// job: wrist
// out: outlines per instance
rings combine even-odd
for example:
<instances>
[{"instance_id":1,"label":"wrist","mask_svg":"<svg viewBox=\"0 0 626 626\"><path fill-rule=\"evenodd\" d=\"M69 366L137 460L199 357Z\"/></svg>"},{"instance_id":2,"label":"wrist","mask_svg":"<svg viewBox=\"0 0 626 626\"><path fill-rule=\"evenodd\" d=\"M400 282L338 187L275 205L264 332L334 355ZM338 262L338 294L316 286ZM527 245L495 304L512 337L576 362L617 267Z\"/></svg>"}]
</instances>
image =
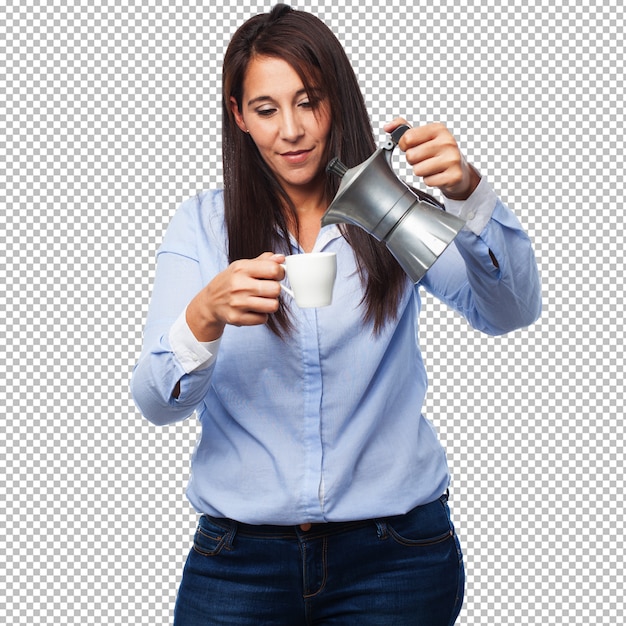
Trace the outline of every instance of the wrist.
<instances>
[{"instance_id":1,"label":"wrist","mask_svg":"<svg viewBox=\"0 0 626 626\"><path fill-rule=\"evenodd\" d=\"M451 200L463 201L470 197L480 182L481 177L477 170L469 164L467 166L467 173L461 186L459 185L452 189L440 189L445 196L445 197Z\"/></svg>"},{"instance_id":2,"label":"wrist","mask_svg":"<svg viewBox=\"0 0 626 626\"><path fill-rule=\"evenodd\" d=\"M206 314L206 307L201 307L195 297L186 308L186 321L189 328L197 340L201 342L207 342L217 340L222 336L225 326L225 324L212 316Z\"/></svg>"}]
</instances>

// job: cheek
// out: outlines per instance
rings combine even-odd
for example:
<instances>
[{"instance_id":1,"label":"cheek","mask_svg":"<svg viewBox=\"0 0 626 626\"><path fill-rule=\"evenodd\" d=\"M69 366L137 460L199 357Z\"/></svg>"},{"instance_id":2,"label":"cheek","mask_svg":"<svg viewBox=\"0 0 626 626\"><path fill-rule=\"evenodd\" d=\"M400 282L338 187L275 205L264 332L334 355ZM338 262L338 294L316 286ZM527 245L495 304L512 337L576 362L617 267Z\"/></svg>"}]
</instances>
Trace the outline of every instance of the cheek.
<instances>
[{"instance_id":1,"label":"cheek","mask_svg":"<svg viewBox=\"0 0 626 626\"><path fill-rule=\"evenodd\" d=\"M258 128L254 128L250 130L250 135L255 144L257 148L260 152L264 152L270 149L272 145L272 138L270 133Z\"/></svg>"},{"instance_id":2,"label":"cheek","mask_svg":"<svg viewBox=\"0 0 626 626\"><path fill-rule=\"evenodd\" d=\"M331 129L331 117L329 111L323 111L318 118L318 136L322 139L327 142L329 138Z\"/></svg>"}]
</instances>

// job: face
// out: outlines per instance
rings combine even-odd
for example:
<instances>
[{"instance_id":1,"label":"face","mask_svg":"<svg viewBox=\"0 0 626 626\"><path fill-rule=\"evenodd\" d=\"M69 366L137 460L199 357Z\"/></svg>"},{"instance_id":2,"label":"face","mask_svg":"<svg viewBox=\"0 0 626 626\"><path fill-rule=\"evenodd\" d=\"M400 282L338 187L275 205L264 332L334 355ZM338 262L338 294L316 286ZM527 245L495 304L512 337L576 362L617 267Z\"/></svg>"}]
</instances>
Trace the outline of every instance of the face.
<instances>
[{"instance_id":1,"label":"face","mask_svg":"<svg viewBox=\"0 0 626 626\"><path fill-rule=\"evenodd\" d=\"M304 193L319 191L324 188L325 150L330 130L331 117L328 105L315 94L307 94L301 79L293 68L284 60L272 57L255 57L250 62L244 79L241 111L232 97L231 106L238 126L244 132L249 132L261 155L289 196L293 199Z\"/></svg>"}]
</instances>

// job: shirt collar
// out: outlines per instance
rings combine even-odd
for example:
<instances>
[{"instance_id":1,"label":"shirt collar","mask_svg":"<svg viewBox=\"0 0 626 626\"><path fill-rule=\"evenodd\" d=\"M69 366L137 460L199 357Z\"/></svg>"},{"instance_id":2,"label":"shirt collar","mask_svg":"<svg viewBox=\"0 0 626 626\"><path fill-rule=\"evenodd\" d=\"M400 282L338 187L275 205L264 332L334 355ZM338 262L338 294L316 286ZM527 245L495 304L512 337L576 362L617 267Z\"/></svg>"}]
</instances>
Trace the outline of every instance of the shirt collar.
<instances>
[{"instance_id":1,"label":"shirt collar","mask_svg":"<svg viewBox=\"0 0 626 626\"><path fill-rule=\"evenodd\" d=\"M322 227L319 233L312 252L319 252L324 250L329 243L343 236L337 224L333 224ZM302 251L299 245L291 233L290 235L290 244L293 250Z\"/></svg>"}]
</instances>

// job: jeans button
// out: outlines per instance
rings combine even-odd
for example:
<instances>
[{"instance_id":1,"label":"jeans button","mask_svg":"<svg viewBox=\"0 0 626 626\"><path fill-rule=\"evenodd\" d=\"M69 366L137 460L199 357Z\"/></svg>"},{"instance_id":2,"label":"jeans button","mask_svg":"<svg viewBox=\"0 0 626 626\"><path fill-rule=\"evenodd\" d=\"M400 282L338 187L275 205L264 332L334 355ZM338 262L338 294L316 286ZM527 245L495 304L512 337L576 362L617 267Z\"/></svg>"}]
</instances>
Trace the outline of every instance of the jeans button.
<instances>
[{"instance_id":1,"label":"jeans button","mask_svg":"<svg viewBox=\"0 0 626 626\"><path fill-rule=\"evenodd\" d=\"M302 531L305 532L309 531L311 528L311 523L304 523L306 524L302 524L299 526Z\"/></svg>"}]
</instances>

